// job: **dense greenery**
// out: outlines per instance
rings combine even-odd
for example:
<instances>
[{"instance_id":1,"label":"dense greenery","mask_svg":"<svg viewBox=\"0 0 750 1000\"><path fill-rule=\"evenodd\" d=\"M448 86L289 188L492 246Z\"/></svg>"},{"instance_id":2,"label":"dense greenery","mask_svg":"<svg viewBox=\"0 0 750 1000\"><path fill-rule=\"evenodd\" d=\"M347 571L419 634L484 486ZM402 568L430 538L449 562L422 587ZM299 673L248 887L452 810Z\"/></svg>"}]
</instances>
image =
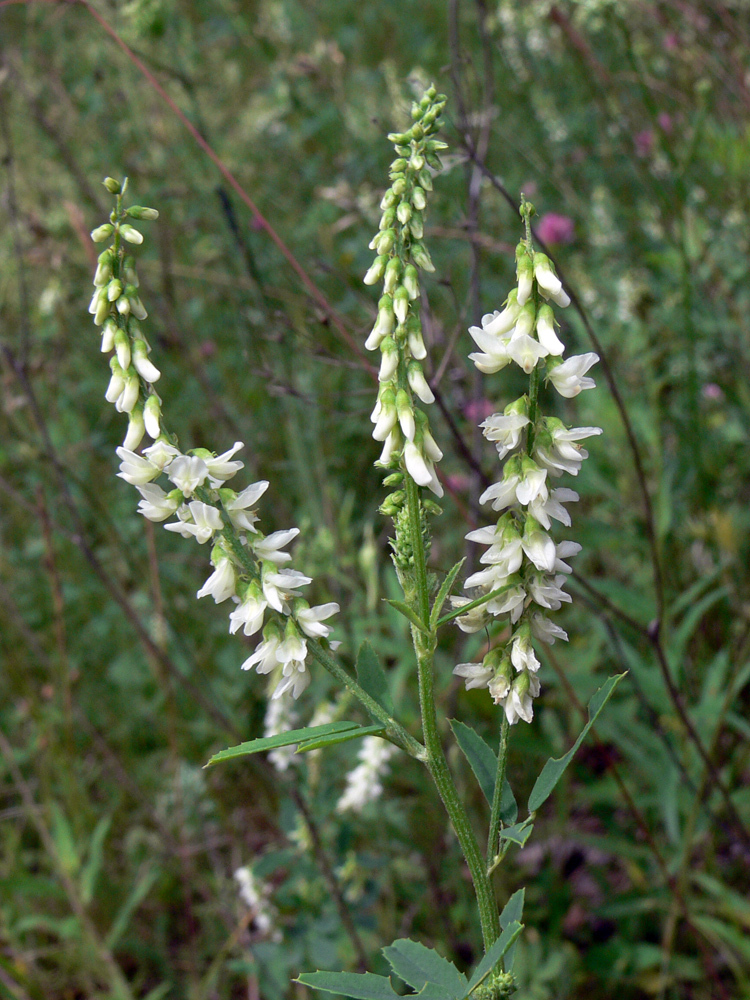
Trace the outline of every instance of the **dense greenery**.
<instances>
[{"instance_id":1,"label":"dense greenery","mask_svg":"<svg viewBox=\"0 0 750 1000\"><path fill-rule=\"evenodd\" d=\"M335 809L358 748L347 742L278 772L262 755L202 771L212 752L262 733L267 694L259 677L239 671L245 648L212 603L195 601L207 554L138 517L132 490L114 476L126 421L102 398L110 374L86 310L96 254L87 234L110 210L101 177L129 175L133 197L162 211L139 255L141 286L171 419L184 447L244 442L249 474L273 482L264 528L301 526L294 564L316 579L312 600L339 602L338 634L347 663L367 637L385 658L402 717L418 720L413 660L406 623L382 598L397 596L370 421L375 381L362 345L372 325L376 299L362 283L392 149L384 134L407 124L411 96L431 81L449 96L445 166L432 196L425 238L435 265L425 318L447 495L436 526L430 566L442 574L462 555L490 463L475 423L524 391L507 372L480 381L469 362L467 325L500 306L513 280L519 192L533 199L560 273L576 299L562 318L572 350L599 352L598 389L559 409L572 422L603 426L577 484L575 605L560 617L572 640L546 654L535 722L514 727L510 753L519 797L527 796L546 758L564 754L581 730L589 697L611 675L629 671L536 822L534 839L500 870L498 901L528 883L517 965L523 1000L750 997L750 726L746 720L750 671L748 219L750 25L741 3L522 0L312 4L296 0L94 3L14 3L0 9L0 219L0 533L0 775L0 995L12 997L314 997L288 981L304 970L366 967L386 975L380 945L406 935L434 945L464 971L479 959L481 941L469 880L437 799L414 760L394 757L384 797L358 814ZM441 641L438 690L445 718L472 718L488 739L497 739L497 711L484 691L465 692L450 670L483 640L455 631ZM267 930L239 896L233 872L245 864L272 889L275 930ZM254 214L154 87L160 85L258 205ZM449 761L484 823L486 804L445 723ZM297 706L303 726L333 689L320 670ZM273 229L318 289L314 296L268 235ZM340 700L335 717L369 721Z\"/></svg>"}]
</instances>

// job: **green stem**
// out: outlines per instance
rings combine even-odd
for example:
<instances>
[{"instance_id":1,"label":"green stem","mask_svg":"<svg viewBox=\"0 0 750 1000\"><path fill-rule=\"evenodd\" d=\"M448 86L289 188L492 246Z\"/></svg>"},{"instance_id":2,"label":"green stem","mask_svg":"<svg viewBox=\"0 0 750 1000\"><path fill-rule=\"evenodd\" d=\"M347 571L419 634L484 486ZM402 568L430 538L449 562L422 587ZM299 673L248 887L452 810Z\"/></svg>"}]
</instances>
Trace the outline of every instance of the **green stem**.
<instances>
[{"instance_id":1,"label":"green stem","mask_svg":"<svg viewBox=\"0 0 750 1000\"><path fill-rule=\"evenodd\" d=\"M412 637L417 657L420 703L427 766L435 783L457 837L471 874L477 899L485 951L489 949L500 934L498 911L493 892L468 815L460 799L446 760L438 728L434 692L434 673L433 666L436 636L434 631L427 635L412 626ZM429 594L427 588L426 561L420 519L420 503L418 486L407 472L405 479L416 587L415 610L425 622L429 622Z\"/></svg>"},{"instance_id":2,"label":"green stem","mask_svg":"<svg viewBox=\"0 0 750 1000\"><path fill-rule=\"evenodd\" d=\"M309 651L315 659L359 700L369 713L382 722L390 738L408 754L424 762L426 761L426 752L424 747L416 740L373 699L357 682L323 647L317 640L307 639Z\"/></svg>"},{"instance_id":3,"label":"green stem","mask_svg":"<svg viewBox=\"0 0 750 1000\"><path fill-rule=\"evenodd\" d=\"M500 812L507 760L509 740L509 725L507 717L503 711L496 777L492 803L486 859L489 870L492 866L499 849L500 817Z\"/></svg>"},{"instance_id":4,"label":"green stem","mask_svg":"<svg viewBox=\"0 0 750 1000\"><path fill-rule=\"evenodd\" d=\"M541 377L540 372L541 365L537 364L532 371L530 377L528 414L529 420L527 435L527 454L531 455L533 451L535 432L535 427L538 415L538 399L540 380Z\"/></svg>"}]
</instances>

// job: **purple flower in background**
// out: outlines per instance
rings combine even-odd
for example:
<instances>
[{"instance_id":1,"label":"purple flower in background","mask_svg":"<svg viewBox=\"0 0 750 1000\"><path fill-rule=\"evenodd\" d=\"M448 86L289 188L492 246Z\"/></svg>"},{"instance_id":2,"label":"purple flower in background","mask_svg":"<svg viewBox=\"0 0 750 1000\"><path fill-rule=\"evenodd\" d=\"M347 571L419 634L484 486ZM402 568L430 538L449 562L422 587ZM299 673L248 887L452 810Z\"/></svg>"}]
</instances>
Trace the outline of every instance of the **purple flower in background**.
<instances>
[{"instance_id":1,"label":"purple flower in background","mask_svg":"<svg viewBox=\"0 0 750 1000\"><path fill-rule=\"evenodd\" d=\"M672 130L672 117L666 112L661 112L657 117L658 124L664 133L670 134Z\"/></svg>"},{"instance_id":2,"label":"purple flower in background","mask_svg":"<svg viewBox=\"0 0 750 1000\"><path fill-rule=\"evenodd\" d=\"M568 244L573 242L575 238L574 224L572 219L566 216L555 213L547 213L541 217L537 226L537 230L540 240L548 244Z\"/></svg>"},{"instance_id":3,"label":"purple flower in background","mask_svg":"<svg viewBox=\"0 0 750 1000\"><path fill-rule=\"evenodd\" d=\"M702 393L705 399L716 401L723 400L724 394L720 386L715 383L707 383L702 388Z\"/></svg>"},{"instance_id":4,"label":"purple flower in background","mask_svg":"<svg viewBox=\"0 0 750 1000\"><path fill-rule=\"evenodd\" d=\"M634 139L636 154L640 157L645 157L649 155L654 145L654 135L651 129L646 129L634 135Z\"/></svg>"},{"instance_id":5,"label":"purple flower in background","mask_svg":"<svg viewBox=\"0 0 750 1000\"><path fill-rule=\"evenodd\" d=\"M464 407L464 416L473 423L478 423L492 414L495 409L495 404L486 399L480 399L478 400L472 400L467 402Z\"/></svg>"}]
</instances>

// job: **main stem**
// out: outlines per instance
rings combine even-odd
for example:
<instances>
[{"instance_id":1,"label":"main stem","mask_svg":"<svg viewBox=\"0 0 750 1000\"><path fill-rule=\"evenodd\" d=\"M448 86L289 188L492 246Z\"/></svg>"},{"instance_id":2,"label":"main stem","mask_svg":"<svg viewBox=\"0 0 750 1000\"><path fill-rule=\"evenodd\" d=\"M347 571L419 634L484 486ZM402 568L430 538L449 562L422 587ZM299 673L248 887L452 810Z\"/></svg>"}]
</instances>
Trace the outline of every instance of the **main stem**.
<instances>
[{"instance_id":1,"label":"main stem","mask_svg":"<svg viewBox=\"0 0 750 1000\"><path fill-rule=\"evenodd\" d=\"M459 796L447 764L438 729L434 693L434 677L433 666L436 638L434 631L428 636L413 626L412 635L417 658L421 714L427 766L435 783L459 842L471 874L477 899L485 952L500 935L499 917L492 887L468 816ZM424 543L421 529L420 502L417 485L407 472L405 479L416 591L414 609L424 623L429 623L429 600Z\"/></svg>"}]
</instances>

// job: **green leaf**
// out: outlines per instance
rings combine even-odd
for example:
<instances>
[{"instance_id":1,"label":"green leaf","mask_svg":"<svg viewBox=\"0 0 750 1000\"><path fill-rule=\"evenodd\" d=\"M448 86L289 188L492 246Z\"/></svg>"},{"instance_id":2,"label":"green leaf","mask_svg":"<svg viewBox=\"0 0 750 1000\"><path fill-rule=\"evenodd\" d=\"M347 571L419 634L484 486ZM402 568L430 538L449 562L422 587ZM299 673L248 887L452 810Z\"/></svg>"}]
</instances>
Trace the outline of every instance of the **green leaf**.
<instances>
[{"instance_id":1,"label":"green leaf","mask_svg":"<svg viewBox=\"0 0 750 1000\"><path fill-rule=\"evenodd\" d=\"M514 922L521 923L522 919L525 897L525 888L521 888L512 895L501 913L499 918L501 928L504 929ZM512 972L516 948L516 943L513 943L507 950L504 961L505 971Z\"/></svg>"},{"instance_id":2,"label":"green leaf","mask_svg":"<svg viewBox=\"0 0 750 1000\"><path fill-rule=\"evenodd\" d=\"M89 905L92 901L97 877L102 866L103 845L112 820L112 815L103 817L98 823L90 840L87 860L81 873L81 897L84 904Z\"/></svg>"},{"instance_id":3,"label":"green leaf","mask_svg":"<svg viewBox=\"0 0 750 1000\"><path fill-rule=\"evenodd\" d=\"M383 948L382 951L395 973L410 986L419 991L428 983L441 987L451 997L457 1000L465 995L467 987L466 977L461 974L452 963L435 951L418 942L407 939L398 939L389 946Z\"/></svg>"},{"instance_id":4,"label":"green leaf","mask_svg":"<svg viewBox=\"0 0 750 1000\"><path fill-rule=\"evenodd\" d=\"M558 759L550 758L546 763L535 783L529 798L528 806L529 812L535 812L549 796L572 759L575 753L617 685L627 675L624 673L608 679L605 683L591 698L588 705L588 720L575 743L568 753L563 757Z\"/></svg>"},{"instance_id":5,"label":"green leaf","mask_svg":"<svg viewBox=\"0 0 750 1000\"><path fill-rule=\"evenodd\" d=\"M518 814L518 808L513 791L506 776L504 780L500 806L500 817L504 825L510 825L516 822Z\"/></svg>"},{"instance_id":6,"label":"green leaf","mask_svg":"<svg viewBox=\"0 0 750 1000\"><path fill-rule=\"evenodd\" d=\"M490 974L513 944L523 929L523 925L516 921L512 921L504 929L501 935L491 947L475 970L469 982L468 993L472 991L486 976Z\"/></svg>"},{"instance_id":7,"label":"green leaf","mask_svg":"<svg viewBox=\"0 0 750 1000\"><path fill-rule=\"evenodd\" d=\"M424 624L410 607L404 601L393 599L384 599L387 603L393 607L403 615L420 631L425 634L429 635L429 628Z\"/></svg>"},{"instance_id":8,"label":"green leaf","mask_svg":"<svg viewBox=\"0 0 750 1000\"><path fill-rule=\"evenodd\" d=\"M521 823L502 828L499 835L501 840L507 840L515 843L521 846L525 845L533 829L533 823L528 819Z\"/></svg>"},{"instance_id":9,"label":"green leaf","mask_svg":"<svg viewBox=\"0 0 750 1000\"><path fill-rule=\"evenodd\" d=\"M466 757L488 802L492 805L497 767L497 758L494 752L477 732L466 724L457 720L449 720L450 724L459 746Z\"/></svg>"},{"instance_id":10,"label":"green leaf","mask_svg":"<svg viewBox=\"0 0 750 1000\"><path fill-rule=\"evenodd\" d=\"M393 989L389 978L367 973L361 974L337 972L323 972L319 971L314 973L301 974L295 981L315 989L338 994L358 1000L392 1000L399 996Z\"/></svg>"},{"instance_id":11,"label":"green leaf","mask_svg":"<svg viewBox=\"0 0 750 1000\"><path fill-rule=\"evenodd\" d=\"M364 641L359 648L356 663L356 673L359 684L389 715L394 716L394 708L391 696L387 677L379 659L372 646L368 641Z\"/></svg>"},{"instance_id":12,"label":"green leaf","mask_svg":"<svg viewBox=\"0 0 750 1000\"><path fill-rule=\"evenodd\" d=\"M385 729L382 724L378 724L365 727L360 727L333 734L326 736L321 736L301 742L297 748L296 753L306 752L315 749L326 747L351 740L360 738L371 735L381 735L385 733Z\"/></svg>"},{"instance_id":13,"label":"green leaf","mask_svg":"<svg viewBox=\"0 0 750 1000\"><path fill-rule=\"evenodd\" d=\"M319 726L287 731L274 736L255 739L224 750L212 756L205 767L222 761L298 743L302 741L359 728L358 723L341 721Z\"/></svg>"},{"instance_id":14,"label":"green leaf","mask_svg":"<svg viewBox=\"0 0 750 1000\"><path fill-rule=\"evenodd\" d=\"M433 605L430 617L430 627L434 630L436 629L442 607L450 593L456 578L466 558L463 558L455 564L449 572L442 584Z\"/></svg>"},{"instance_id":15,"label":"green leaf","mask_svg":"<svg viewBox=\"0 0 750 1000\"><path fill-rule=\"evenodd\" d=\"M110 950L114 949L127 928L133 914L148 893L158 877L158 873L154 868L147 871L136 883L133 889L118 912L105 939L105 946Z\"/></svg>"}]
</instances>

